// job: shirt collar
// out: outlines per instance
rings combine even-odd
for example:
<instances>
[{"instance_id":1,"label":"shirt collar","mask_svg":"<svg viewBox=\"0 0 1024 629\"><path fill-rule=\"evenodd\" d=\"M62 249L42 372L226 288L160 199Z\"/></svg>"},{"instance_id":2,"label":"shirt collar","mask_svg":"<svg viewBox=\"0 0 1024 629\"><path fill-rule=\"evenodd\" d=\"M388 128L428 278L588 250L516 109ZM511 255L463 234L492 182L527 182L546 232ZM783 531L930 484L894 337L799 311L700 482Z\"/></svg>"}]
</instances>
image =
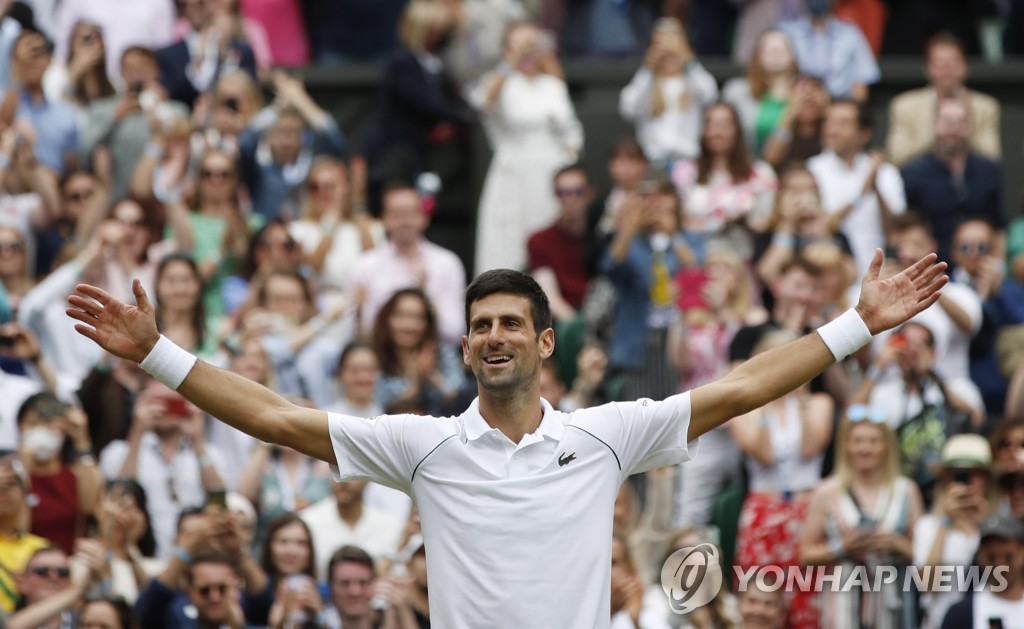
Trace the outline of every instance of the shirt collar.
<instances>
[{"instance_id":1,"label":"shirt collar","mask_svg":"<svg viewBox=\"0 0 1024 629\"><path fill-rule=\"evenodd\" d=\"M463 415L463 427L464 441L475 441L487 434L500 431L496 428L491 427L481 415L479 409L479 398L476 398ZM547 400L540 398L543 415L540 424L534 434L540 437L548 437L556 441L561 439L564 429L564 425L556 416L556 412Z\"/></svg>"}]
</instances>

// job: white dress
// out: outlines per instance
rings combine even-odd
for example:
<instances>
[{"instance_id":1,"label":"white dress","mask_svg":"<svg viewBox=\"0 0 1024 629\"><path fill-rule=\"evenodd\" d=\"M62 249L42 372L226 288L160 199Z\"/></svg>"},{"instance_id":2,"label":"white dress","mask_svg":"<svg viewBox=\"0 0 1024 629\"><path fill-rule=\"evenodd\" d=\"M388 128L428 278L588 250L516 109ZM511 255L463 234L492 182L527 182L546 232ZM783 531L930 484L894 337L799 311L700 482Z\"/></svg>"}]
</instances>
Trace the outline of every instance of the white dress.
<instances>
[{"instance_id":1,"label":"white dress","mask_svg":"<svg viewBox=\"0 0 1024 629\"><path fill-rule=\"evenodd\" d=\"M575 160L584 143L582 126L575 114L565 83L557 78L542 74L530 77L515 72L506 79L496 103L490 110L483 111L483 121L494 152L483 189L477 219L475 273L498 268L524 269L526 265L526 242L531 234L550 225L558 215L558 205L553 190L552 178L559 169ZM486 76L471 97L473 104L481 109L489 80Z\"/></svg>"}]
</instances>

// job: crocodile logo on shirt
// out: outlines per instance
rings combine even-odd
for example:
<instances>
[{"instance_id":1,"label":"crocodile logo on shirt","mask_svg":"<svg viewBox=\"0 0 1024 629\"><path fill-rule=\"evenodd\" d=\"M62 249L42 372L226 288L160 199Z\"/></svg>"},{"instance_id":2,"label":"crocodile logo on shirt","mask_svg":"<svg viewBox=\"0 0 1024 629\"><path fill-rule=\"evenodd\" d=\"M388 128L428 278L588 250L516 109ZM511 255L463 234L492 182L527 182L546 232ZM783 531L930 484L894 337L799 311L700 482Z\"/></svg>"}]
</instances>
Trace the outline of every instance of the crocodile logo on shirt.
<instances>
[{"instance_id":1,"label":"crocodile logo on shirt","mask_svg":"<svg viewBox=\"0 0 1024 629\"><path fill-rule=\"evenodd\" d=\"M575 452L571 454L567 455L563 452L561 456L559 457L558 462L560 467L564 467L571 462L576 459Z\"/></svg>"}]
</instances>

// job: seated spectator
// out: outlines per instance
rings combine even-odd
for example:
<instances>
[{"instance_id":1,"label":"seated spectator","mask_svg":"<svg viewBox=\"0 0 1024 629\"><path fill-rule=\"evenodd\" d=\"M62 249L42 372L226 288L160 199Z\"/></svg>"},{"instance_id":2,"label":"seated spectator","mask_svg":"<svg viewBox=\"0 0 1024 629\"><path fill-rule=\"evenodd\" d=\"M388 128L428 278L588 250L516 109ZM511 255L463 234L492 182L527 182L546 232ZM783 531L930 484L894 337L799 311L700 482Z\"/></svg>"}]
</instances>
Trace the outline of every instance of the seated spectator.
<instances>
[{"instance_id":1,"label":"seated spectator","mask_svg":"<svg viewBox=\"0 0 1024 629\"><path fill-rule=\"evenodd\" d=\"M559 215L554 224L531 235L527 242L528 266L530 272L544 290L550 303L553 317L556 322L564 322L572 320L582 306L590 277L584 266L584 240L587 224L587 213L593 194L586 172L580 165L563 167L554 177L553 184L560 209Z\"/></svg>"},{"instance_id":2,"label":"seated spectator","mask_svg":"<svg viewBox=\"0 0 1024 629\"><path fill-rule=\"evenodd\" d=\"M91 164L94 169L107 171L104 178L109 182L108 195L117 200L128 194L136 165L146 152L155 152L158 146L149 144L151 137L150 116L163 117L175 112L184 116L184 106L179 103L167 102L159 81L160 75L155 54L146 48L132 47L125 50L121 64L121 78L124 88L119 95L111 91L91 101L85 109L84 120L80 132L79 158L83 164Z\"/></svg>"},{"instance_id":3,"label":"seated spectator","mask_svg":"<svg viewBox=\"0 0 1024 629\"><path fill-rule=\"evenodd\" d=\"M774 566L787 570L799 565L799 542L807 516L812 493L819 485L825 451L832 440L833 400L825 393L811 394L808 386L751 413L731 420L727 425L730 435L743 454L749 482L739 521L739 531L734 562L738 568L744 569ZM794 332L781 331L768 334L757 345L754 355L798 338ZM789 606L787 618L798 627L809 610L795 601Z\"/></svg>"},{"instance_id":4,"label":"seated spectator","mask_svg":"<svg viewBox=\"0 0 1024 629\"><path fill-rule=\"evenodd\" d=\"M383 409L403 400L417 400L430 415L443 415L442 411L465 384L465 368L458 346L440 339L434 306L421 289L411 288L399 290L391 296L378 313L372 336L374 347L380 357L381 379L378 385L376 399Z\"/></svg>"},{"instance_id":5,"label":"seated spectator","mask_svg":"<svg viewBox=\"0 0 1024 629\"><path fill-rule=\"evenodd\" d=\"M1004 577L997 582L995 576L990 577L984 588L970 592L963 599L949 608L941 625L943 629L971 626L1011 626L1019 620L1024 611L1024 583L1021 578L1024 573L1024 527L1017 516L992 515L981 524L976 565L982 569L1005 569Z\"/></svg>"},{"instance_id":6,"label":"seated spectator","mask_svg":"<svg viewBox=\"0 0 1024 629\"><path fill-rule=\"evenodd\" d=\"M336 578L335 563L331 550L347 544L356 545L367 550L377 561L391 556L398 551L398 543L405 525L403 521L365 504L364 497L367 481L350 481L331 483L333 496L325 498L301 511L299 515L309 527L317 554L316 561L318 578L333 584Z\"/></svg>"},{"instance_id":7,"label":"seated spectator","mask_svg":"<svg viewBox=\"0 0 1024 629\"><path fill-rule=\"evenodd\" d=\"M97 24L84 21L76 24L72 30L66 65L61 60L50 64L43 79L44 91L48 100L65 100L83 109L94 101L114 95L114 88L107 74L106 50L102 32Z\"/></svg>"},{"instance_id":8,"label":"seated spectator","mask_svg":"<svg viewBox=\"0 0 1024 629\"><path fill-rule=\"evenodd\" d=\"M71 558L63 551L54 547L45 548L35 552L26 566L24 573L18 576L19 589L22 595L23 607L7 620L9 627L51 627L80 626L78 610L88 590L99 582L106 568L103 546L94 540L85 538L77 540L75 555Z\"/></svg>"},{"instance_id":9,"label":"seated spectator","mask_svg":"<svg viewBox=\"0 0 1024 629\"><path fill-rule=\"evenodd\" d=\"M273 85L276 98L273 105L254 117L247 128L239 137L239 161L242 177L252 197L253 212L269 219L281 217L294 218L298 213L301 188L308 176L315 157L325 154L341 157L345 147L345 139L333 117L317 105L309 95L301 81L279 72L274 74Z\"/></svg>"},{"instance_id":10,"label":"seated spectator","mask_svg":"<svg viewBox=\"0 0 1024 629\"><path fill-rule=\"evenodd\" d=\"M258 511L258 538L264 541L270 534L271 522L287 513L297 512L331 495L331 479L329 466L290 448L256 443L238 476L238 491L255 505Z\"/></svg>"},{"instance_id":11,"label":"seated spectator","mask_svg":"<svg viewBox=\"0 0 1024 629\"><path fill-rule=\"evenodd\" d=\"M30 507L28 502L29 490L29 477L17 455L8 454L0 460L0 511L0 562L6 569L0 572L0 607L6 614L14 611L20 597L16 577L24 572L29 561L38 551L51 547L49 540L30 533L25 528Z\"/></svg>"},{"instance_id":12,"label":"seated spectator","mask_svg":"<svg viewBox=\"0 0 1024 629\"><path fill-rule=\"evenodd\" d=\"M811 566L840 566L843 576L862 566L872 580L877 578L874 566L892 566L898 569L917 562L919 536L925 517L920 492L912 480L899 474L899 449L895 431L887 426L884 418L866 407L848 407L841 424L836 445L836 466L833 475L823 481L811 496L799 549L800 563ZM894 582L870 593L852 590L838 591L825 589L820 596L820 621L828 626L842 627L859 626L862 622L875 626L915 626L916 607L913 591L902 587L902 582ZM809 597L800 595L797 600L806 601Z\"/></svg>"},{"instance_id":13,"label":"seated spectator","mask_svg":"<svg viewBox=\"0 0 1024 629\"><path fill-rule=\"evenodd\" d=\"M908 204L923 214L932 226L932 234L936 241L939 259L953 264L954 256L951 248L955 229L963 221L971 218L988 220L1000 233L1005 230L1006 224L1002 207L1002 178L1000 164L973 151L970 146L971 136L971 121L967 103L963 100L948 99L937 102L935 116L934 143L931 152L907 163L901 170ZM1001 233L997 241L1002 243L1003 237Z\"/></svg>"},{"instance_id":14,"label":"seated spectator","mask_svg":"<svg viewBox=\"0 0 1024 629\"><path fill-rule=\"evenodd\" d=\"M795 112L799 109L799 103L788 104L797 98L801 84L792 45L786 35L778 30L773 29L763 32L758 39L754 55L747 65L745 77L737 77L726 82L722 91L722 99L736 109L740 119L748 149L754 155L760 156L769 138L780 126L785 132L792 125Z\"/></svg>"},{"instance_id":15,"label":"seated spectator","mask_svg":"<svg viewBox=\"0 0 1024 629\"><path fill-rule=\"evenodd\" d=\"M619 95L619 111L622 116L636 125L637 137L648 160L658 163L676 159L694 159L699 155L701 125L704 110L718 98L717 83L696 58L681 24L670 18L659 20L653 32L643 65Z\"/></svg>"},{"instance_id":16,"label":"seated spectator","mask_svg":"<svg viewBox=\"0 0 1024 629\"><path fill-rule=\"evenodd\" d=\"M345 291L350 288L353 267L360 253L384 243L385 235L382 224L368 213L366 202L366 162L360 159L352 159L350 169L334 157L324 156L315 160L306 183L307 190L298 219L288 224L289 232L301 246L305 261L318 275L320 290Z\"/></svg>"},{"instance_id":17,"label":"seated spectator","mask_svg":"<svg viewBox=\"0 0 1024 629\"><path fill-rule=\"evenodd\" d=\"M345 303L334 303L318 313L309 283L295 271L277 269L271 271L255 289L256 300L254 306L243 313L240 319L240 334L243 339L251 337L258 338L265 351L274 375L277 392L282 394L307 399L318 407L331 402L330 375L342 351L339 341L346 342L350 335L347 331L339 333L333 325L342 314Z\"/></svg>"},{"instance_id":18,"label":"seated spectator","mask_svg":"<svg viewBox=\"0 0 1024 629\"><path fill-rule=\"evenodd\" d=\"M781 629L786 615L784 593L782 589L777 588L759 587L758 581L755 579L748 582L747 587L737 594L738 602L738 613L741 619L741 626L750 629Z\"/></svg>"},{"instance_id":19,"label":"seated spectator","mask_svg":"<svg viewBox=\"0 0 1024 629\"><path fill-rule=\"evenodd\" d=\"M366 551L354 544L346 544L337 549L331 556L328 564L327 579L329 590L329 605L323 614L323 625L329 628L385 626L386 619L394 620L395 609L391 608L381 611L371 604L378 582L377 573L374 568L377 561Z\"/></svg>"},{"instance_id":20,"label":"seated spectator","mask_svg":"<svg viewBox=\"0 0 1024 629\"><path fill-rule=\"evenodd\" d=\"M339 395L336 401L324 407L325 411L359 417L370 418L383 413L383 408L377 401L377 390L381 375L380 359L374 346L368 342L354 341L346 346L340 357L337 372L337 380Z\"/></svg>"},{"instance_id":21,"label":"seated spectator","mask_svg":"<svg viewBox=\"0 0 1024 629\"><path fill-rule=\"evenodd\" d=\"M852 101L843 100L831 103L827 110L823 131L824 152L808 160L807 166L816 179L824 208L830 215L830 230L844 234L849 242L857 268L858 277L864 274L877 248L884 248L886 231L893 215L902 213L907 208L903 184L898 170L886 162L883 154L865 152L874 130L870 112L865 106Z\"/></svg>"},{"instance_id":22,"label":"seated spectator","mask_svg":"<svg viewBox=\"0 0 1024 629\"><path fill-rule=\"evenodd\" d=\"M610 370L621 382L621 399L645 397L660 400L676 392L679 380L668 358L668 331L678 318L671 279L682 269L700 266L703 255L703 245L697 233L682 230L678 189L663 174L654 170L642 185L643 197L632 197L623 209L618 229L601 262L601 272L607 274L617 293L611 345L608 351Z\"/></svg>"},{"instance_id":23,"label":"seated spectator","mask_svg":"<svg viewBox=\"0 0 1024 629\"><path fill-rule=\"evenodd\" d=\"M382 223L389 240L373 249L363 252L356 261L352 273L353 296L358 307L359 330L362 336L368 337L381 307L399 289L420 287L437 310L438 331L442 342L460 342L465 330L464 300L465 272L460 259L452 252L428 241L424 236L430 219L423 206L423 199L414 187L406 183L394 182L385 186L382 196ZM509 242L506 237L502 242L505 247Z\"/></svg>"},{"instance_id":24,"label":"seated spectator","mask_svg":"<svg viewBox=\"0 0 1024 629\"><path fill-rule=\"evenodd\" d=\"M79 613L79 627L83 628L97 626L101 626L105 629L134 629L140 625L129 602L120 597L113 597L88 598L84 601Z\"/></svg>"},{"instance_id":25,"label":"seated spectator","mask_svg":"<svg viewBox=\"0 0 1024 629\"><path fill-rule=\"evenodd\" d=\"M945 33L936 35L929 40L925 50L925 74L928 80L928 86L902 93L892 99L889 105L889 129L885 146L892 161L900 166L928 152L934 145L936 138L936 117L943 102L953 100L965 103L971 123L967 132L971 152L997 161L1001 155L1000 132L1000 105L993 97L970 89L965 86L969 68L963 45L955 36Z\"/></svg>"},{"instance_id":26,"label":"seated spectator","mask_svg":"<svg viewBox=\"0 0 1024 629\"><path fill-rule=\"evenodd\" d=\"M880 79L880 72L870 45L858 27L836 17L833 10L836 0L806 0L807 16L784 21L778 27L789 36L792 41L801 73L820 79L833 98L850 98L862 102L867 100L869 87Z\"/></svg>"},{"instance_id":27,"label":"seated spectator","mask_svg":"<svg viewBox=\"0 0 1024 629\"><path fill-rule=\"evenodd\" d=\"M607 164L611 187L605 195L596 199L589 207L587 226L585 234L585 269L589 276L596 275L598 263L618 227L618 222L624 202L630 195L638 192L637 188L648 169L648 162L639 143L632 137L625 137L616 141L609 153Z\"/></svg>"},{"instance_id":28,"label":"seated spectator","mask_svg":"<svg viewBox=\"0 0 1024 629\"><path fill-rule=\"evenodd\" d=\"M279 270L298 272L302 263L301 251L297 242L289 235L287 224L283 220L275 219L263 225L250 236L246 256L236 275L226 278L223 285L222 292L226 312L238 319L254 306L259 296L259 288L272 272Z\"/></svg>"},{"instance_id":29,"label":"seated spectator","mask_svg":"<svg viewBox=\"0 0 1024 629\"><path fill-rule=\"evenodd\" d=\"M399 179L412 181L428 169L428 155L434 148L454 141L469 120L459 99L448 86L440 54L454 30L453 17L447 3L428 0L414 0L405 7L398 30L402 46L388 57L382 82L376 98L375 113L368 124L366 150L370 179L370 200L376 210L381 185L390 180Z\"/></svg>"},{"instance_id":30,"label":"seated spectator","mask_svg":"<svg viewBox=\"0 0 1024 629\"><path fill-rule=\"evenodd\" d=\"M253 78L246 72L236 69L220 75L212 91L201 96L193 112L192 152L195 159L211 150L219 150L237 158L239 151L238 139L256 114L260 112L264 106L263 95Z\"/></svg>"},{"instance_id":31,"label":"seated spectator","mask_svg":"<svg viewBox=\"0 0 1024 629\"><path fill-rule=\"evenodd\" d=\"M225 24L224 15L215 15L213 3L190 1L181 4L184 16L189 24L189 30L180 41L159 49L155 48L160 70L160 80L171 99L192 106L200 94L209 91L220 74L239 67L255 77L256 71L256 61L251 47L240 34Z\"/></svg>"},{"instance_id":32,"label":"seated spectator","mask_svg":"<svg viewBox=\"0 0 1024 629\"><path fill-rule=\"evenodd\" d=\"M961 599L964 593L958 589L938 585L936 566L970 567L980 543L980 526L994 510L991 496L992 480L989 468L992 462L991 453L985 439L977 435L957 435L949 440L943 450L941 473L932 512L918 519L914 528L913 543L914 563L920 568L932 568L932 577L926 584L927 592L920 597L925 616L920 626L929 629L941 627L946 611Z\"/></svg>"},{"instance_id":33,"label":"seated spectator","mask_svg":"<svg viewBox=\"0 0 1024 629\"><path fill-rule=\"evenodd\" d=\"M503 63L484 76L470 98L472 105L479 111L494 152L481 194L477 218L474 273L499 268L524 269L526 262L526 242L531 233L548 225L555 219L558 209L557 201L550 187L537 183L551 181L558 169L576 161L583 146L583 128L575 113L553 45L535 24L523 23L511 26L505 37Z\"/></svg>"},{"instance_id":34,"label":"seated spectator","mask_svg":"<svg viewBox=\"0 0 1024 629\"><path fill-rule=\"evenodd\" d=\"M830 100L828 93L817 79L804 76L798 79L785 109L772 133L765 139L761 154L763 159L777 169L782 169L791 165L802 164L823 151L822 133L823 124Z\"/></svg>"},{"instance_id":35,"label":"seated spectator","mask_svg":"<svg viewBox=\"0 0 1024 629\"><path fill-rule=\"evenodd\" d=\"M612 541L611 600L612 612L611 629L624 629L628 627L666 627L665 619L652 614L655 610L645 604L645 584L632 559L627 541L619 535L614 535Z\"/></svg>"},{"instance_id":36,"label":"seated spectator","mask_svg":"<svg viewBox=\"0 0 1024 629\"><path fill-rule=\"evenodd\" d=\"M95 24L103 34L105 44L108 77L118 76L120 71L119 64L126 49L132 46L140 46L153 50L159 49L174 42L173 28L175 19L175 3L171 0L154 0L142 3L122 3L117 0L61 0L54 17L54 37L56 41L56 53L59 58L66 58L68 50L71 46L71 36L74 25L83 22Z\"/></svg>"},{"instance_id":37,"label":"seated spectator","mask_svg":"<svg viewBox=\"0 0 1024 629\"><path fill-rule=\"evenodd\" d=\"M773 201L778 182L772 168L762 161L752 158L745 145L738 116L735 109L727 103L719 102L706 110L699 157L694 160L677 162L671 169L672 178L678 188L685 211L683 227L689 232L697 233L708 239L715 237L725 238L748 260L752 255L750 232L763 232Z\"/></svg>"},{"instance_id":38,"label":"seated spectator","mask_svg":"<svg viewBox=\"0 0 1024 629\"><path fill-rule=\"evenodd\" d=\"M17 86L8 86L0 104L0 120L6 125L19 121L23 142L34 147L37 160L57 177L75 166L78 146L78 127L75 108L64 100L51 100L46 97L43 87L43 75L52 58L50 42L38 31L24 30L17 38L12 52L11 75Z\"/></svg>"},{"instance_id":39,"label":"seated spectator","mask_svg":"<svg viewBox=\"0 0 1024 629\"><path fill-rule=\"evenodd\" d=\"M157 556L165 560L172 555L175 522L184 508L203 505L208 491L224 488L224 470L219 468L222 458L217 449L206 444L204 432L205 424L203 412L184 401L179 395L153 380L143 390L135 407L133 422L127 440L112 441L100 454L100 468L106 479L127 478L136 480L145 490L157 545Z\"/></svg>"},{"instance_id":40,"label":"seated spectator","mask_svg":"<svg viewBox=\"0 0 1024 629\"><path fill-rule=\"evenodd\" d=\"M31 489L36 499L31 511L31 532L49 540L67 553L73 552L75 538L83 536L87 526L87 520L95 515L102 489L102 479L92 452L86 414L80 410L65 404L49 393L37 393L23 403L18 415L19 434L19 453L29 476Z\"/></svg>"},{"instance_id":41,"label":"seated spectator","mask_svg":"<svg viewBox=\"0 0 1024 629\"><path fill-rule=\"evenodd\" d=\"M979 331L983 322L982 305L978 295L969 285L953 282L945 286L938 302L916 316L913 320L927 327L934 335L935 369L952 396L959 398L972 409L971 418L975 426L981 425L985 409L978 386L970 378L969 353L971 340ZM885 272L896 273L910 265L912 260L936 251L936 243L925 220L914 211L893 219L887 244L896 255L890 258ZM884 336L874 341L876 347L885 342Z\"/></svg>"},{"instance_id":42,"label":"seated spectator","mask_svg":"<svg viewBox=\"0 0 1024 629\"><path fill-rule=\"evenodd\" d=\"M973 409L957 395L951 386L938 374L933 334L928 327L912 321L902 326L890 337L887 345L880 349L865 374L864 380L850 400L855 404L866 404L895 430L899 430L901 447L901 461L905 475L913 477L929 500L936 477L932 468L938 461L947 436L965 430Z\"/></svg>"},{"instance_id":43,"label":"seated spectator","mask_svg":"<svg viewBox=\"0 0 1024 629\"><path fill-rule=\"evenodd\" d=\"M990 436L990 444L994 460L994 469L998 474L1024 472L1024 419L1007 418L995 425Z\"/></svg>"},{"instance_id":44,"label":"seated spectator","mask_svg":"<svg viewBox=\"0 0 1024 629\"><path fill-rule=\"evenodd\" d=\"M110 570L110 591L132 604L136 601L139 591L145 587L151 578L163 568L163 563L155 559L156 544L145 491L139 483L130 479L118 479L107 482L104 494L99 503L96 514L97 526L96 537L106 548Z\"/></svg>"},{"instance_id":45,"label":"seated spectator","mask_svg":"<svg viewBox=\"0 0 1024 629\"><path fill-rule=\"evenodd\" d=\"M160 332L182 347L203 356L210 357L216 352L216 321L208 318L202 301L203 281L195 261L189 256L182 254L171 254L163 259L157 269L155 303L157 324Z\"/></svg>"},{"instance_id":46,"label":"seated spectator","mask_svg":"<svg viewBox=\"0 0 1024 629\"><path fill-rule=\"evenodd\" d=\"M270 521L265 533L265 538L261 545L260 564L269 581L268 588L273 588L275 595L271 603L275 606L288 605L295 609L305 611L307 615L306 620L313 620L323 609L324 605L315 578L314 554L310 532L303 521L293 513L284 513ZM246 616L255 624L266 624L270 619L270 626L279 626L280 622L273 623L274 606L246 610Z\"/></svg>"},{"instance_id":47,"label":"seated spectator","mask_svg":"<svg viewBox=\"0 0 1024 629\"><path fill-rule=\"evenodd\" d=\"M398 37L400 18L409 0L380 0L370 3L359 0L312 0L304 4L306 11L306 23L315 59L318 63L325 64L366 61L381 61L399 47Z\"/></svg>"},{"instance_id":48,"label":"seated spectator","mask_svg":"<svg viewBox=\"0 0 1024 629\"><path fill-rule=\"evenodd\" d=\"M612 0L585 0L565 5L558 37L559 46L562 54L568 57L594 56L601 57L631 57L640 56L648 42L648 37L659 13L660 3L650 0L640 0L621 7Z\"/></svg>"}]
</instances>

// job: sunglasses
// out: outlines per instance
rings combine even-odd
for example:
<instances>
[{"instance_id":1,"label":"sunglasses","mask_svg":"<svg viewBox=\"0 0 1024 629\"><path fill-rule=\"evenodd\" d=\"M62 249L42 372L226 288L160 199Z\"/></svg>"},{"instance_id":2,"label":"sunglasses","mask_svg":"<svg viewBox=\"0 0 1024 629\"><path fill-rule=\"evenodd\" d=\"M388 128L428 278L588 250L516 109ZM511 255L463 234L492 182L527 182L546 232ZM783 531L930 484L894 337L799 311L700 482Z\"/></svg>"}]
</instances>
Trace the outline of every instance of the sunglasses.
<instances>
[{"instance_id":1,"label":"sunglasses","mask_svg":"<svg viewBox=\"0 0 1024 629\"><path fill-rule=\"evenodd\" d=\"M558 198L575 197L582 197L586 195L587 191L586 187L574 187L572 188L556 188L555 194Z\"/></svg>"},{"instance_id":2,"label":"sunglasses","mask_svg":"<svg viewBox=\"0 0 1024 629\"><path fill-rule=\"evenodd\" d=\"M74 202L81 202L86 201L92 198L94 194L94 191L90 189L78 191L73 191L69 193L67 197L69 201Z\"/></svg>"},{"instance_id":3,"label":"sunglasses","mask_svg":"<svg viewBox=\"0 0 1024 629\"><path fill-rule=\"evenodd\" d=\"M208 180L216 178L226 179L231 177L233 173L229 170L224 170L202 169L200 174L202 178Z\"/></svg>"},{"instance_id":4,"label":"sunglasses","mask_svg":"<svg viewBox=\"0 0 1024 629\"><path fill-rule=\"evenodd\" d=\"M25 247L24 243L16 242L7 242L5 243L0 243L0 254L13 253L21 253L25 251Z\"/></svg>"},{"instance_id":5,"label":"sunglasses","mask_svg":"<svg viewBox=\"0 0 1024 629\"><path fill-rule=\"evenodd\" d=\"M61 578L68 578L70 575L70 569L67 567L45 566L38 566L30 569L30 572L34 575L42 577L53 576Z\"/></svg>"},{"instance_id":6,"label":"sunglasses","mask_svg":"<svg viewBox=\"0 0 1024 629\"><path fill-rule=\"evenodd\" d=\"M224 596L227 592L229 588L229 584L222 583L215 585L206 585L198 587L197 590L200 595L205 598L209 596L215 590L219 595Z\"/></svg>"},{"instance_id":7,"label":"sunglasses","mask_svg":"<svg viewBox=\"0 0 1024 629\"><path fill-rule=\"evenodd\" d=\"M323 191L332 191L336 189L336 184L332 182L328 182L320 183L313 181L308 182L308 190L313 193L317 193Z\"/></svg>"},{"instance_id":8,"label":"sunglasses","mask_svg":"<svg viewBox=\"0 0 1024 629\"><path fill-rule=\"evenodd\" d=\"M986 255L990 250L988 243L982 242L966 242L959 244L958 249L961 254L968 255L975 253L979 255Z\"/></svg>"},{"instance_id":9,"label":"sunglasses","mask_svg":"<svg viewBox=\"0 0 1024 629\"><path fill-rule=\"evenodd\" d=\"M883 424L887 422L887 414L884 409L877 407L870 407L864 404L856 404L848 407L846 411L847 418L852 422L869 421L876 424Z\"/></svg>"},{"instance_id":10,"label":"sunglasses","mask_svg":"<svg viewBox=\"0 0 1024 629\"><path fill-rule=\"evenodd\" d=\"M1024 489L1024 474L1016 473L1005 475L999 478L998 483L1002 491L1007 492Z\"/></svg>"}]
</instances>

